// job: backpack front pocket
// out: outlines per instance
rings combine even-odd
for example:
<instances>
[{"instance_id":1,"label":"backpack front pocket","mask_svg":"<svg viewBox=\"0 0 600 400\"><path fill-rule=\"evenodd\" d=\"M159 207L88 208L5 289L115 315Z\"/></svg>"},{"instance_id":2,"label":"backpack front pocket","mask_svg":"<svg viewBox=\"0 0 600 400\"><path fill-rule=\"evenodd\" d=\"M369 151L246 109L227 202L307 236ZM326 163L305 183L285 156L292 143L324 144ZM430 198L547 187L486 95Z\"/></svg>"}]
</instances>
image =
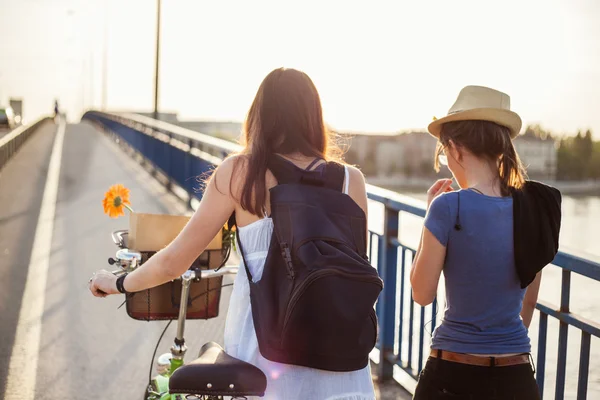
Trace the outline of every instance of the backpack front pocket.
<instances>
[{"instance_id":1,"label":"backpack front pocket","mask_svg":"<svg viewBox=\"0 0 600 400\"><path fill-rule=\"evenodd\" d=\"M353 274L329 269L314 272L305 279L300 286L295 289L287 308L282 331L282 348L291 349L295 352L308 353L323 356L333 355L353 359L369 353L375 345L377 333L376 323L374 324L373 305L381 290L381 280L376 276Z\"/></svg>"}]
</instances>

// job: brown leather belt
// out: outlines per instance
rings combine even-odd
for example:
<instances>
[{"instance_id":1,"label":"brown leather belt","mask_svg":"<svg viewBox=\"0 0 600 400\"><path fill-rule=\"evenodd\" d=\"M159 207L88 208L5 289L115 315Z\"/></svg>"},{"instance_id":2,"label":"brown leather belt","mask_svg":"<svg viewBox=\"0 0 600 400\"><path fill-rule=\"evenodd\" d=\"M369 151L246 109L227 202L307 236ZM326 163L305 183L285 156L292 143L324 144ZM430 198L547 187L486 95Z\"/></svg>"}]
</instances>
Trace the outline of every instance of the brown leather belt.
<instances>
[{"instance_id":1,"label":"brown leather belt","mask_svg":"<svg viewBox=\"0 0 600 400\"><path fill-rule=\"evenodd\" d=\"M446 351L441 351L441 359L447 361L471 365L482 366L507 366L523 364L529 364L530 360L528 354L523 354L511 356L493 357L484 357L452 352ZM438 358L438 350L431 349L430 357Z\"/></svg>"}]
</instances>

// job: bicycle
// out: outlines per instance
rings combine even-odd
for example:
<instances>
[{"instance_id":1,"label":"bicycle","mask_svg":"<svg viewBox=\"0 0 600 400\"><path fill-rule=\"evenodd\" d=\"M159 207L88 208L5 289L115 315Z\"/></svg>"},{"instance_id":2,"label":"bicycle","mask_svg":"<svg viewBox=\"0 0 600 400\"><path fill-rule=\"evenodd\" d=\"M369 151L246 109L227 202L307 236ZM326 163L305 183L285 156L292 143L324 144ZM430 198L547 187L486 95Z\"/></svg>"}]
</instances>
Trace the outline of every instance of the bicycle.
<instances>
[{"instance_id":1,"label":"bicycle","mask_svg":"<svg viewBox=\"0 0 600 400\"><path fill-rule=\"evenodd\" d=\"M203 345L196 360L188 364L183 364L187 348L185 344L184 334L190 284L195 281L237 274L238 267L221 265L216 269L203 270L191 267L179 279L182 285L176 336L170 353L161 354L156 360L157 374L151 378L144 394L144 400L180 400L187 399L210 400L223 400L224 396L229 396L233 399L244 399L248 396L263 396L266 389L266 375L257 367L228 355L221 346L214 342L209 342ZM136 269L143 261L142 253L127 248L125 237L127 230L120 230L112 233L112 240L119 248L114 258L109 258L109 264L116 265L120 268L111 272L118 276ZM154 360L156 350L164 334L172 321L170 321L160 336L152 358Z\"/></svg>"}]
</instances>

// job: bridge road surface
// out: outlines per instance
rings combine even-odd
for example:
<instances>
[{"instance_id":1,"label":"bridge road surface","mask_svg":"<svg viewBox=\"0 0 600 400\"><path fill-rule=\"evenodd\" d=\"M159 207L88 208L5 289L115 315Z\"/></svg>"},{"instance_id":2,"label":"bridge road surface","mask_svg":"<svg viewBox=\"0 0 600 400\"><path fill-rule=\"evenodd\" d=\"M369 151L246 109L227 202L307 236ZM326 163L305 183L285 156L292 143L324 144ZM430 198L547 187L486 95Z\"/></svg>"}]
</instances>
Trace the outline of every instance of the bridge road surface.
<instances>
[{"instance_id":1,"label":"bridge road surface","mask_svg":"<svg viewBox=\"0 0 600 400\"><path fill-rule=\"evenodd\" d=\"M108 268L107 259L117 251L109 235L113 230L127 228L128 218L111 219L103 213L101 201L110 184L121 183L130 189L132 206L135 210L154 213L185 214L185 208L169 194L141 167L91 124L84 123L66 126L62 155L46 285L35 297L43 296L43 306L34 393L36 399L141 399L147 383L152 353L166 322L147 322L130 319L123 308L116 310L123 300L121 295L101 299L92 297L86 284L93 272L101 268ZM28 399L26 388L20 386L32 380L17 373L11 376L12 383L7 384L8 369L13 348L32 249L54 140L57 135L57 125L50 122L38 129L0 173L0 399ZM223 288L219 318L207 321L186 321L187 361L193 360L202 344L211 340L222 343L224 324L231 287ZM174 338L176 326L174 321L165 335L157 353L168 352ZM14 349L21 354L33 351L26 342L26 348ZM31 320L22 322L30 325L36 322Z\"/></svg>"}]
</instances>

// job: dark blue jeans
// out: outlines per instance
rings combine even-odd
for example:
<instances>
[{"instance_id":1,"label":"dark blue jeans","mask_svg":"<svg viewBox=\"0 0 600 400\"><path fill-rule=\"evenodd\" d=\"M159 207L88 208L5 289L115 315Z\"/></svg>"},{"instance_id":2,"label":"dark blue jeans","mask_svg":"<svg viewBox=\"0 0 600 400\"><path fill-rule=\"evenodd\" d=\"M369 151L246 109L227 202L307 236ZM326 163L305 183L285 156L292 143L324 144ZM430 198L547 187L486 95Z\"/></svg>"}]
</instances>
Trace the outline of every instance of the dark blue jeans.
<instances>
[{"instance_id":1,"label":"dark blue jeans","mask_svg":"<svg viewBox=\"0 0 600 400\"><path fill-rule=\"evenodd\" d=\"M427 362L425 367L420 373L416 390L413 399L418 400L507 400L539 400L540 396L534 376L534 372L530 364L523 364L511 366L493 367L476 366L452 362L430 357Z\"/></svg>"}]
</instances>

